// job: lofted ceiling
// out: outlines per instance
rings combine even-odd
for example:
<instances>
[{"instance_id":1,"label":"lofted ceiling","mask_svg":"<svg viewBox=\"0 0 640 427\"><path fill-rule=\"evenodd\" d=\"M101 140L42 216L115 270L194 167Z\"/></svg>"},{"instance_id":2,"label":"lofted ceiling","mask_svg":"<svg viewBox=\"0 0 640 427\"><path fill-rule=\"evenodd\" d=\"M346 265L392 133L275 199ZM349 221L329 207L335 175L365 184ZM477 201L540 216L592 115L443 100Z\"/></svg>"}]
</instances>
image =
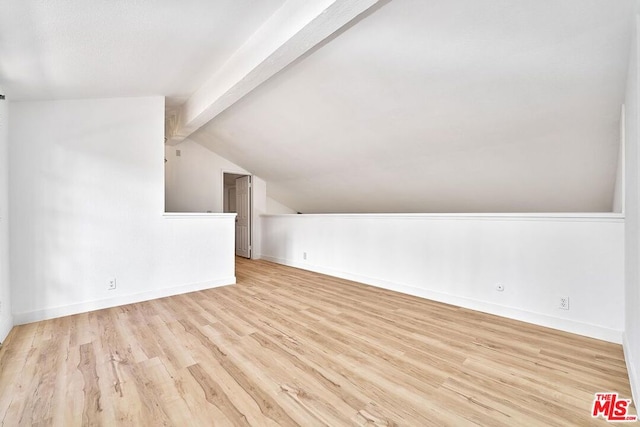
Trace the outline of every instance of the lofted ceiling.
<instances>
[{"instance_id":1,"label":"lofted ceiling","mask_svg":"<svg viewBox=\"0 0 640 427\"><path fill-rule=\"evenodd\" d=\"M597 0L516 1L490 0L392 0L272 78L196 132L190 138L267 180L270 196L300 212L588 212L611 211L618 160L620 108L623 103L634 2Z\"/></svg>"},{"instance_id":2,"label":"lofted ceiling","mask_svg":"<svg viewBox=\"0 0 640 427\"><path fill-rule=\"evenodd\" d=\"M270 197L300 212L598 212L611 211L618 163L620 110L624 95L635 0L301 0L138 0L134 1L0 0L0 85L11 100L33 100L165 95L168 109L187 121L188 137L266 180Z\"/></svg>"}]
</instances>

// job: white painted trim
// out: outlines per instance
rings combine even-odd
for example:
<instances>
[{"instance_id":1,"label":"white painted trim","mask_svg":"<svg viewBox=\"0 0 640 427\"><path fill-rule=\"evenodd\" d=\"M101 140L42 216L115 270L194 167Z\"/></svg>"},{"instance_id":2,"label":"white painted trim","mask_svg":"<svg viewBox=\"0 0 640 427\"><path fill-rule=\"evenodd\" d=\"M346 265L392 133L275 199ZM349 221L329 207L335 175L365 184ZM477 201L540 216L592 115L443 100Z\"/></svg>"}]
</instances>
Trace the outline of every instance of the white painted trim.
<instances>
[{"instance_id":1,"label":"white painted trim","mask_svg":"<svg viewBox=\"0 0 640 427\"><path fill-rule=\"evenodd\" d=\"M626 212L626 108L624 104L621 107L621 126L620 130L621 134L620 143L621 144L620 149L621 153L620 154L619 166L621 169L621 187L620 192L621 210L621 214L624 216Z\"/></svg>"},{"instance_id":2,"label":"white painted trim","mask_svg":"<svg viewBox=\"0 0 640 427\"><path fill-rule=\"evenodd\" d=\"M178 212L172 213L173 212L168 212L163 214L163 219L196 219L203 218L208 219L223 218L221 219L229 218L233 218L237 215L234 213L182 213Z\"/></svg>"},{"instance_id":3,"label":"white painted trim","mask_svg":"<svg viewBox=\"0 0 640 427\"><path fill-rule=\"evenodd\" d=\"M13 318L14 324L18 325L28 323L82 313L129 304L147 301L160 298L192 292L224 286L231 285L236 283L236 276L211 281L188 284L168 288L153 290L135 294L119 296L100 300L90 301L70 305L14 314Z\"/></svg>"},{"instance_id":4,"label":"white painted trim","mask_svg":"<svg viewBox=\"0 0 640 427\"><path fill-rule=\"evenodd\" d=\"M487 302L417 288L410 286L394 283L383 280L345 272L305 263L262 255L262 259L268 261L358 282L377 287L440 302L525 322L616 343L621 344L623 331L610 329L586 323L551 316Z\"/></svg>"},{"instance_id":5,"label":"white painted trim","mask_svg":"<svg viewBox=\"0 0 640 427\"><path fill-rule=\"evenodd\" d=\"M14 325L13 317L11 316L7 316L9 317L5 319L5 322L0 323L0 343L3 343L9 334Z\"/></svg>"},{"instance_id":6,"label":"white painted trim","mask_svg":"<svg viewBox=\"0 0 640 427\"><path fill-rule=\"evenodd\" d=\"M626 332L623 335L623 350L630 383L632 393L632 397L635 403L636 409L640 401L640 377L638 377L638 373L635 362L632 356L632 351L628 339Z\"/></svg>"},{"instance_id":7,"label":"white painted trim","mask_svg":"<svg viewBox=\"0 0 640 427\"><path fill-rule=\"evenodd\" d=\"M372 213L351 213L347 214L265 214L261 217L312 218L322 217L352 219L380 218L403 219L457 220L496 220L503 221L507 220L522 221L576 221L599 222L624 222L625 218L623 214L615 213Z\"/></svg>"}]
</instances>

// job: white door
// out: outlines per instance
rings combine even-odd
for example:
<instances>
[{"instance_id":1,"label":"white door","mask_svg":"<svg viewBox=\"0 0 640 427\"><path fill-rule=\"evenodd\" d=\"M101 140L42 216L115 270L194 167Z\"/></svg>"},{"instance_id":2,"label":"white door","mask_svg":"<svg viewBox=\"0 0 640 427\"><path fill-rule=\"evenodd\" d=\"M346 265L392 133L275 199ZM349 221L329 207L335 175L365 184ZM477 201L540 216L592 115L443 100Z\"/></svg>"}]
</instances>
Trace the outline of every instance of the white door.
<instances>
[{"instance_id":1,"label":"white door","mask_svg":"<svg viewBox=\"0 0 640 427\"><path fill-rule=\"evenodd\" d=\"M247 258L251 257L251 176L244 176L236 180L236 210L237 214L236 221L236 255Z\"/></svg>"}]
</instances>

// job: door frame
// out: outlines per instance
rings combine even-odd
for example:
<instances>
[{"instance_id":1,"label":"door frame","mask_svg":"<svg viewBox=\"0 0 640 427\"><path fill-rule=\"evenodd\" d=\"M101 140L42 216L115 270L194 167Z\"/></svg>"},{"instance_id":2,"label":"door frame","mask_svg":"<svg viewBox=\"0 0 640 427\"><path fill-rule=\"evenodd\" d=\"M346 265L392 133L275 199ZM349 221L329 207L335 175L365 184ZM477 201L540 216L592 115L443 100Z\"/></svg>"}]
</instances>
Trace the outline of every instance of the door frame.
<instances>
[{"instance_id":1,"label":"door frame","mask_svg":"<svg viewBox=\"0 0 640 427\"><path fill-rule=\"evenodd\" d=\"M250 190L249 218L249 235L250 255L249 259L253 259L253 236L254 232L253 215L253 184L254 178L253 174L248 173L245 171L236 171L224 169L221 169L221 201L220 205L224 211L225 187L225 174L239 175L244 176L250 176L252 184ZM234 224L234 243L235 241L235 222Z\"/></svg>"}]
</instances>

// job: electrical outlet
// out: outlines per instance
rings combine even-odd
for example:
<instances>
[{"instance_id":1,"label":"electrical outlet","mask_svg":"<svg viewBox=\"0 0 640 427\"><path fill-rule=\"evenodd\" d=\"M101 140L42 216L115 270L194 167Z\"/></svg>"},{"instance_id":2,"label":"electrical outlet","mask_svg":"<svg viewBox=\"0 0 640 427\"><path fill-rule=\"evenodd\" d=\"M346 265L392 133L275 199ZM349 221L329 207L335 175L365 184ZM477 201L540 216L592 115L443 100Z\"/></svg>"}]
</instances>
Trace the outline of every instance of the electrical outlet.
<instances>
[{"instance_id":1,"label":"electrical outlet","mask_svg":"<svg viewBox=\"0 0 640 427\"><path fill-rule=\"evenodd\" d=\"M570 306L569 305L569 297L560 297L559 302L559 309L568 310L569 310Z\"/></svg>"},{"instance_id":2,"label":"electrical outlet","mask_svg":"<svg viewBox=\"0 0 640 427\"><path fill-rule=\"evenodd\" d=\"M115 290L116 288L116 278L112 278L108 280L108 284L107 289L110 290Z\"/></svg>"},{"instance_id":3,"label":"electrical outlet","mask_svg":"<svg viewBox=\"0 0 640 427\"><path fill-rule=\"evenodd\" d=\"M496 286L496 290L499 292L503 292L505 288L503 284L497 284Z\"/></svg>"},{"instance_id":4,"label":"electrical outlet","mask_svg":"<svg viewBox=\"0 0 640 427\"><path fill-rule=\"evenodd\" d=\"M307 260L307 252L303 252L303 259L306 260Z\"/></svg>"}]
</instances>

